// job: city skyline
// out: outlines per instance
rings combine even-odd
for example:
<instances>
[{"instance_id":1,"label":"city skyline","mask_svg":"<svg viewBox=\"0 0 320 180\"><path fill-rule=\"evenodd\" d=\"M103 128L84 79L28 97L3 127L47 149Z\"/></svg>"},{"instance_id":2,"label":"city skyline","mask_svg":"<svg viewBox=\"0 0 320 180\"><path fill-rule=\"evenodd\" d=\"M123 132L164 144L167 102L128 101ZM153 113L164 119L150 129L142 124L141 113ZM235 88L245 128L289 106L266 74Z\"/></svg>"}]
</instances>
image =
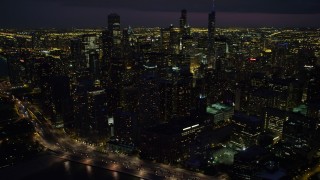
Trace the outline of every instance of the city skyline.
<instances>
[{"instance_id":1,"label":"city skyline","mask_svg":"<svg viewBox=\"0 0 320 180\"><path fill-rule=\"evenodd\" d=\"M151 27L166 27L172 24L178 27L178 23L176 20L180 13L181 8L188 10L188 23L193 27L207 27L207 18L208 14L212 9L212 1L208 0L198 1L184 1L180 0L172 2L166 1L147 1L139 0L134 2L123 0L110 2L97 0L89 1L81 0L76 2L69 0L50 0L45 2L37 0L30 0L26 1L17 0L13 1L5 1L0 8L0 21L3 28L48 28L97 27L106 27L106 16L111 13L118 13L121 17L121 26L125 27L130 25L136 27L140 26ZM318 19L320 18L320 2L313 0L302 1L298 0L277 2L279 1L256 1L248 0L242 1L227 0L223 1L216 1L217 21L217 27L319 27Z\"/></svg>"},{"instance_id":2,"label":"city skyline","mask_svg":"<svg viewBox=\"0 0 320 180\"><path fill-rule=\"evenodd\" d=\"M0 179L130 179L225 180L236 179L312 179L320 177L320 73L320 3L313 0L254 1L250 0L201 0L197 1L185 0L137 0L133 1L125 0L48 0L44 3L40 0L5 0L0 9L0 77Z\"/></svg>"}]
</instances>

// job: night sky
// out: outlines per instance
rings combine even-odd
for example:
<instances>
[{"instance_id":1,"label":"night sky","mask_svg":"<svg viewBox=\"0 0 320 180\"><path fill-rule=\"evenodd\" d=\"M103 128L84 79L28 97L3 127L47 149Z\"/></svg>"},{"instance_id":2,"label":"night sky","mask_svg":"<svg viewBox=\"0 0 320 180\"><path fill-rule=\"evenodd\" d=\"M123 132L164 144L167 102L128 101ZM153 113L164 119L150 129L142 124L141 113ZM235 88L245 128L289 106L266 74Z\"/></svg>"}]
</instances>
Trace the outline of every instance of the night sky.
<instances>
[{"instance_id":1,"label":"night sky","mask_svg":"<svg viewBox=\"0 0 320 180\"><path fill-rule=\"evenodd\" d=\"M107 15L114 12L121 16L121 23L122 27L130 25L134 27L140 26L153 27L157 26L166 27L171 24L178 25L181 9L187 9L188 13L188 22L193 27L207 27L207 15L212 9L212 0L1 0L0 13L0 28L48 28L53 27L60 28L83 27L103 27L107 25ZM218 27L285 27L303 27L307 26L316 27L320 27L320 0L216 0L217 22Z\"/></svg>"}]
</instances>

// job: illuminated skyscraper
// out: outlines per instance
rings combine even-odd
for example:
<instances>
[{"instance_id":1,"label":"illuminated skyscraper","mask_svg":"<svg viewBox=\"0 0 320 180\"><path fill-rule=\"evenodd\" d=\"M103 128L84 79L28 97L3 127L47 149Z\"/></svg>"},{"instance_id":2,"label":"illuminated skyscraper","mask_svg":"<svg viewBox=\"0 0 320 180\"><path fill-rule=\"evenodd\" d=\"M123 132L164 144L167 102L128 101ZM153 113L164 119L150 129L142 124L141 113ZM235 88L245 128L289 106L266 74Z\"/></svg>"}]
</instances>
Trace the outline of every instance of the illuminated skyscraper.
<instances>
[{"instance_id":1,"label":"illuminated skyscraper","mask_svg":"<svg viewBox=\"0 0 320 180\"><path fill-rule=\"evenodd\" d=\"M208 67L211 68L215 68L215 34L215 26L216 22L215 17L215 7L214 0L213 1L213 8L211 12L208 16Z\"/></svg>"},{"instance_id":2,"label":"illuminated skyscraper","mask_svg":"<svg viewBox=\"0 0 320 180\"><path fill-rule=\"evenodd\" d=\"M264 111L264 128L267 129L268 129L275 134L274 142L281 140L283 128L283 124L289 119L288 112L273 108L266 108Z\"/></svg>"},{"instance_id":3,"label":"illuminated skyscraper","mask_svg":"<svg viewBox=\"0 0 320 180\"><path fill-rule=\"evenodd\" d=\"M161 31L161 44L162 52L165 53L169 54L170 52L170 29L172 28L162 28Z\"/></svg>"},{"instance_id":4,"label":"illuminated skyscraper","mask_svg":"<svg viewBox=\"0 0 320 180\"><path fill-rule=\"evenodd\" d=\"M82 39L83 53L85 57L85 68L90 68L90 64L91 58L90 56L93 54L99 54L100 51L99 46L99 37L97 35L91 34L86 34L84 35L83 35Z\"/></svg>"}]
</instances>

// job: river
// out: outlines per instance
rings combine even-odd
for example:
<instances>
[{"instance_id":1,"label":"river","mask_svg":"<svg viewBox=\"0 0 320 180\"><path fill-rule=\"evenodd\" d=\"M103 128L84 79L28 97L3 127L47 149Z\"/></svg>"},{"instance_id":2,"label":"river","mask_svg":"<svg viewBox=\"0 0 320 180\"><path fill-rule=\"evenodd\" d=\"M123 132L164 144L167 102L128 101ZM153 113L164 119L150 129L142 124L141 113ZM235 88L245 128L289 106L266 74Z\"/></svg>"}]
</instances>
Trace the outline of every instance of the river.
<instances>
[{"instance_id":1,"label":"river","mask_svg":"<svg viewBox=\"0 0 320 180\"><path fill-rule=\"evenodd\" d=\"M94 180L98 179L113 180L139 180L139 178L129 175L122 173L116 172L101 168L82 164L58 158L54 156L48 155L42 155L34 159L17 164L12 166L6 167L0 169L0 179L3 180L19 180L17 179L26 180L87 180Z\"/></svg>"}]
</instances>

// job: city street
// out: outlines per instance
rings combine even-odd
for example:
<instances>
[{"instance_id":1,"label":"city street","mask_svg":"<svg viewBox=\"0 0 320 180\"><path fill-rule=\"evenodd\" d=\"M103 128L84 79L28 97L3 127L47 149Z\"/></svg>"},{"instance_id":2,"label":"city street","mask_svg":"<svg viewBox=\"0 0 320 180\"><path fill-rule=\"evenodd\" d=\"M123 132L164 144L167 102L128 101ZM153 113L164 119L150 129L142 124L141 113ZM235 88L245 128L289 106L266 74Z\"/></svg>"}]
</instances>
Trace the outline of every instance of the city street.
<instances>
[{"instance_id":1,"label":"city street","mask_svg":"<svg viewBox=\"0 0 320 180\"><path fill-rule=\"evenodd\" d=\"M62 130L54 129L51 124L41 113L36 107L27 102L23 102L15 98L14 100L19 114L21 118L30 118L37 132L35 137L48 151L52 152L53 155L63 159L78 162L84 164L103 168L114 171L125 173L145 179L197 179L202 180L209 179L213 179L213 177L207 176L200 173L193 172L163 164L148 162L141 160L137 157L128 156L111 152L107 152L103 153L98 151L95 147L80 141L72 139L66 134Z\"/></svg>"}]
</instances>

